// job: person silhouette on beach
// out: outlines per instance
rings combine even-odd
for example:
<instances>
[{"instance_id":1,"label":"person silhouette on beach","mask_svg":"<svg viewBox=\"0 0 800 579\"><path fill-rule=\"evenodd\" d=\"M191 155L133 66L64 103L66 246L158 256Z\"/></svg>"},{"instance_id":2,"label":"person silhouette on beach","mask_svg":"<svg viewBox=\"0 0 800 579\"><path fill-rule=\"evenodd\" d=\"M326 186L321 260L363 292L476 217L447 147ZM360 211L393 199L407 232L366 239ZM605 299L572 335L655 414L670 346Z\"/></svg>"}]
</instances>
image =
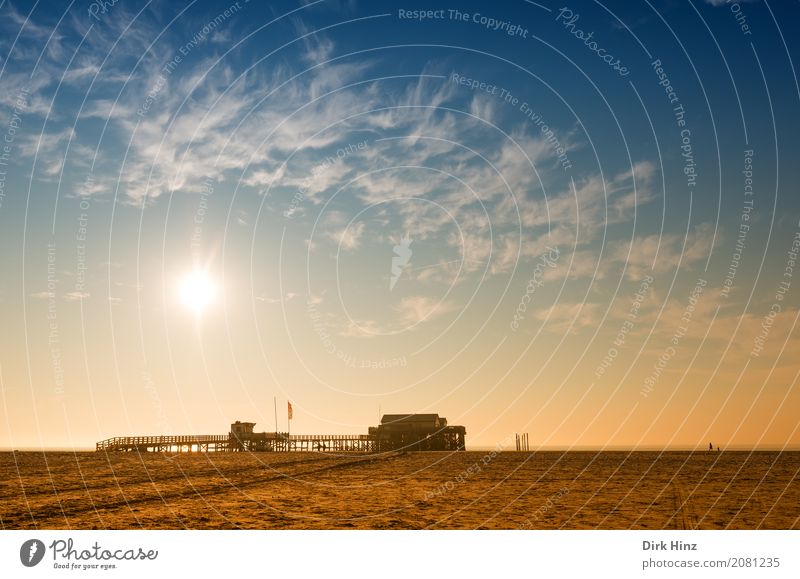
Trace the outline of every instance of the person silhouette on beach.
<instances>
[{"instance_id":1,"label":"person silhouette on beach","mask_svg":"<svg viewBox=\"0 0 800 579\"><path fill-rule=\"evenodd\" d=\"M709 451L713 451L713 444L711 443L709 443Z\"/></svg>"}]
</instances>

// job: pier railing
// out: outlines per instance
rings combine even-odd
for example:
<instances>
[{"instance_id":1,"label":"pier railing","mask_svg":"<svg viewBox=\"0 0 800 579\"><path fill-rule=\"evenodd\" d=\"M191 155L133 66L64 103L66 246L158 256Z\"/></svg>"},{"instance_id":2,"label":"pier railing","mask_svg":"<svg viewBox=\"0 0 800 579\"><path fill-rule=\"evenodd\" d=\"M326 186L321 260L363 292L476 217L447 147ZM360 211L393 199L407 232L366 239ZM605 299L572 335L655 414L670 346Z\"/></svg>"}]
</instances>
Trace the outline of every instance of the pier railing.
<instances>
[{"instance_id":1,"label":"pier railing","mask_svg":"<svg viewBox=\"0 0 800 579\"><path fill-rule=\"evenodd\" d=\"M150 436L118 437L110 438L96 443L96 450L116 450L135 447L168 446L210 444L227 443L230 439L229 435L164 435L162 436Z\"/></svg>"},{"instance_id":2,"label":"pier railing","mask_svg":"<svg viewBox=\"0 0 800 579\"><path fill-rule=\"evenodd\" d=\"M174 450L178 452L209 451L267 450L278 450L367 451L374 450L375 437L371 435L290 435L286 433L257 433L241 436L231 434L222 435L171 435L114 437L96 443L96 451L167 451Z\"/></svg>"},{"instance_id":3,"label":"pier railing","mask_svg":"<svg viewBox=\"0 0 800 579\"><path fill-rule=\"evenodd\" d=\"M223 435L170 435L148 436L114 437L96 443L96 450L110 452L122 451L137 452L231 452L242 451L265 452L271 451L280 452L294 451L307 452L375 452L391 450L465 450L464 438L465 428L460 426L447 426L435 434L422 437L382 436L376 433L353 435L343 434L299 435L277 432L227 434Z\"/></svg>"}]
</instances>

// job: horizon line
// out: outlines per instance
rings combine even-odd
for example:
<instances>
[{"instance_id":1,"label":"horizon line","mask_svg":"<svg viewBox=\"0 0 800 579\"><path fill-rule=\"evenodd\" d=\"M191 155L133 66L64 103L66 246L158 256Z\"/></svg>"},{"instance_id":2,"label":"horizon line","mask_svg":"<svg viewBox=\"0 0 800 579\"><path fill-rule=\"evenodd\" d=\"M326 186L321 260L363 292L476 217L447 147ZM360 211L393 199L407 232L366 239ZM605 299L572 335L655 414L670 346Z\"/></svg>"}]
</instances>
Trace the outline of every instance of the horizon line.
<instances>
[{"instance_id":1,"label":"horizon line","mask_svg":"<svg viewBox=\"0 0 800 579\"><path fill-rule=\"evenodd\" d=\"M800 446L757 445L751 446L738 444L725 447L720 446L719 450L710 450L702 446L693 447L683 446L663 446L646 445L633 447L629 446L543 446L523 451L519 451L512 449L499 449L495 446L480 445L465 448L467 452L474 452L491 451L507 453L525 452L529 453L540 452L653 452L661 451L666 452L699 452L703 453L728 451L745 452L749 451L792 452L800 451ZM2 446L0 452L99 452L93 447L85 446L68 447L22 446L16 447ZM214 454L214 451L190 454Z\"/></svg>"}]
</instances>

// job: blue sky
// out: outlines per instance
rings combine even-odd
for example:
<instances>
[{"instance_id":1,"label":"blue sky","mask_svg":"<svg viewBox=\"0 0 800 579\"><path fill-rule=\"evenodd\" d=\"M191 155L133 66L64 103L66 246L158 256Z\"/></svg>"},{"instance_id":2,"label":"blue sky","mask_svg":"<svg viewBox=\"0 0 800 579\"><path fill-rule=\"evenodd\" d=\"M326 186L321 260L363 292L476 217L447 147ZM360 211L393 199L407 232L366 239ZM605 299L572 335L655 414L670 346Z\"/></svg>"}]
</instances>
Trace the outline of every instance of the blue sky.
<instances>
[{"instance_id":1,"label":"blue sky","mask_svg":"<svg viewBox=\"0 0 800 579\"><path fill-rule=\"evenodd\" d=\"M94 440L128 432L222 431L236 418L272 429L272 397L294 401L297 432L361 432L382 411L434 411L468 427L469 440L486 446L524 430L541 446L704 446L711 435L730 445L798 445L797 422L788 410L796 400L797 289L784 274L798 223L798 111L796 3L648 2L467 2L458 8L388 2L1 3L0 83L8 157L0 200L0 241L2 248L0 364L6 420L0 445L90 446ZM204 271L215 291L209 307L188 312L177 290L191 271ZM410 255L391 286L393 260L405 235ZM631 317L637 289L651 277L654 281ZM791 283L775 312L780 281ZM767 323L764 353L753 350ZM752 171L752 195L745 194L745 170ZM643 388L656 373L656 389Z\"/></svg>"}]
</instances>

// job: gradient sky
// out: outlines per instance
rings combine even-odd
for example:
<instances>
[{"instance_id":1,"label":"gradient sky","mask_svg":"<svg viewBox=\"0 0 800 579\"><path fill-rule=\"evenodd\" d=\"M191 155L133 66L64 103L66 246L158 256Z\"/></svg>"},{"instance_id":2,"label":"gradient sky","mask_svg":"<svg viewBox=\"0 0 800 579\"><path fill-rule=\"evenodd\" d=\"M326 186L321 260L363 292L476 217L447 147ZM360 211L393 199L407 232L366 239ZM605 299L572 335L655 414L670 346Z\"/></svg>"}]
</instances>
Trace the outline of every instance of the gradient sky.
<instances>
[{"instance_id":1,"label":"gradient sky","mask_svg":"<svg viewBox=\"0 0 800 579\"><path fill-rule=\"evenodd\" d=\"M384 412L437 412L466 427L468 448L510 443L515 432L527 432L536 447L771 447L800 447L798 303L800 272L792 258L800 243L798 45L799 6L794 2L665 1L661 2L459 2L461 16L444 4L346 1L290 2L0 2L0 148L0 385L2 392L0 447L88 447L111 435L223 433L234 419L255 421L257 430L274 430L273 398L278 398L279 429L286 429L286 400L294 405L293 433L363 433ZM187 274L205 270L219 292L202 312L190 310L178 291ZM422 21L409 16L418 9L438 10Z\"/></svg>"}]
</instances>

